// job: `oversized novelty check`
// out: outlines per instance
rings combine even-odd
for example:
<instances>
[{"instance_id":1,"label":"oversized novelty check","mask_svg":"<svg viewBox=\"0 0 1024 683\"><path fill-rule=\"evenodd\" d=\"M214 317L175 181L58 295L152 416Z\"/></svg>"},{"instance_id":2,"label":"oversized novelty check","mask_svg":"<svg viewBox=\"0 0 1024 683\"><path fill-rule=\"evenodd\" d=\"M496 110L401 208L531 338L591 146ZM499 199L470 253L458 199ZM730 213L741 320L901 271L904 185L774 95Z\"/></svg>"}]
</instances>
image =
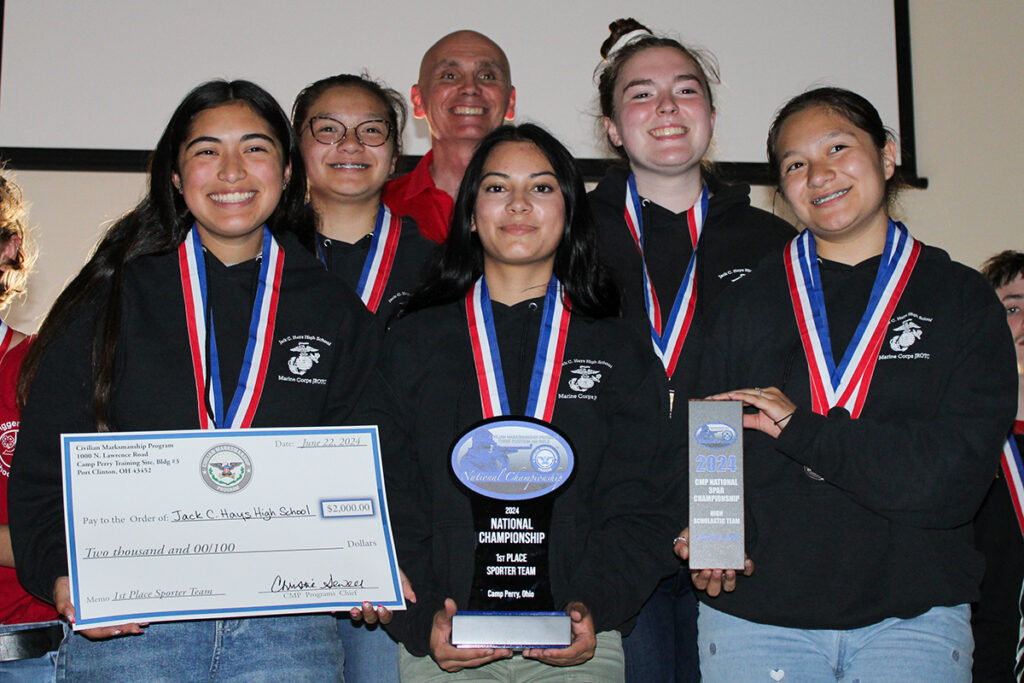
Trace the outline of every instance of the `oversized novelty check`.
<instances>
[{"instance_id":1,"label":"oversized novelty check","mask_svg":"<svg viewBox=\"0 0 1024 683\"><path fill-rule=\"evenodd\" d=\"M119 433L62 435L65 519L72 600L76 608L76 629L127 623L347 610L366 601L393 609L405 609L388 516L376 427L313 428Z\"/></svg>"}]
</instances>

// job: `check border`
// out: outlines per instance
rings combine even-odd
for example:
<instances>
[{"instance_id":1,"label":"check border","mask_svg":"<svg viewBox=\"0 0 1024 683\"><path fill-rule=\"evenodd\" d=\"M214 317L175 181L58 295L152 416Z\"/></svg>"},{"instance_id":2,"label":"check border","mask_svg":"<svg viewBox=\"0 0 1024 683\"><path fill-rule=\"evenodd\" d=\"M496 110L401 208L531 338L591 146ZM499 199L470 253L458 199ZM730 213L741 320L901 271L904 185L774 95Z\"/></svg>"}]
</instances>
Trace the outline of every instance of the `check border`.
<instances>
[{"instance_id":1,"label":"check border","mask_svg":"<svg viewBox=\"0 0 1024 683\"><path fill-rule=\"evenodd\" d=\"M108 443L133 440L141 438L179 440L263 436L291 437L308 436L368 436L371 442L377 491L375 505L379 506L394 591L397 599L376 602L384 607L404 609L398 565L391 531L382 469L379 438L376 426L339 427L259 428L214 430L180 430L61 434L61 447L65 526L69 576L72 600L76 610L75 630L121 623L297 614L316 612L343 611L362 603L330 601L304 602L285 605L254 605L249 607L138 612L128 612L93 618L88 615L88 606L82 603L78 582L77 541L75 534L71 452L71 446L76 443L99 442ZM324 521L336 518L324 516L321 499L317 514Z\"/></svg>"}]
</instances>

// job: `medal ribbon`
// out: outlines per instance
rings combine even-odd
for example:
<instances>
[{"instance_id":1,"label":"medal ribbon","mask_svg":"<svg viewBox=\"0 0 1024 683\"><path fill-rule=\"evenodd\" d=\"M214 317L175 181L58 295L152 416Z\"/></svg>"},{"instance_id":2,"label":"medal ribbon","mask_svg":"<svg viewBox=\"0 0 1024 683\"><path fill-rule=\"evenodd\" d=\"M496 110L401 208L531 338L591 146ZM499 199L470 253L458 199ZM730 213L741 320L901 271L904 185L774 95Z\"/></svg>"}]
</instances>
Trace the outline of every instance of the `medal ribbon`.
<instances>
[{"instance_id":1,"label":"medal ribbon","mask_svg":"<svg viewBox=\"0 0 1024 683\"><path fill-rule=\"evenodd\" d=\"M556 278L552 277L547 288L539 338L531 378L531 382L525 414L550 423L556 398L570 317L570 308L563 303L563 288ZM467 320L480 392L484 419L510 413L494 323L491 302L485 279L481 277L468 292L466 298Z\"/></svg>"},{"instance_id":2,"label":"medal ribbon","mask_svg":"<svg viewBox=\"0 0 1024 683\"><path fill-rule=\"evenodd\" d=\"M356 289L356 291L370 312L376 313L383 295L396 256L401 230L401 218L393 214L385 204L380 203L369 250ZM316 243L318 259L326 265L326 258L319 239Z\"/></svg>"},{"instance_id":3,"label":"medal ribbon","mask_svg":"<svg viewBox=\"0 0 1024 683\"><path fill-rule=\"evenodd\" d=\"M904 226L890 219L885 246L866 309L840 363L835 365L830 338L814 238L806 229L788 245L783 255L794 311L808 364L812 393L812 410L824 416L832 407L843 406L855 420L862 410L888 324L915 266L921 247Z\"/></svg>"},{"instance_id":4,"label":"medal ribbon","mask_svg":"<svg viewBox=\"0 0 1024 683\"><path fill-rule=\"evenodd\" d=\"M627 181L625 207L625 221L640 253L642 268L645 301L651 326L651 336L655 351L662 361L669 379L673 375L692 322L696 301L696 260L698 243L708 209L709 191L705 184L697 201L686 213L687 224L693 251L667 321L663 325L659 301L647 269L644 254L641 202L636 187L635 177L631 172Z\"/></svg>"},{"instance_id":5,"label":"medal ribbon","mask_svg":"<svg viewBox=\"0 0 1024 683\"><path fill-rule=\"evenodd\" d=\"M379 208L370 248L357 287L357 292L369 310L375 313L379 305L395 259L401 231L401 218L393 215L385 204L381 203Z\"/></svg>"},{"instance_id":6,"label":"medal ribbon","mask_svg":"<svg viewBox=\"0 0 1024 683\"><path fill-rule=\"evenodd\" d=\"M9 348L13 338L14 332L13 328L10 328L4 321L0 320L0 359L3 358Z\"/></svg>"},{"instance_id":7,"label":"medal ribbon","mask_svg":"<svg viewBox=\"0 0 1024 683\"><path fill-rule=\"evenodd\" d=\"M258 284L249 327L249 336L236 390L226 413L224 409L212 314L207 325L207 282L201 242L198 231L194 226L178 250L179 262L200 424L201 429L246 428L250 426L261 396L271 352L283 266L284 254L268 229L264 227L262 253ZM206 386L206 370L209 363L210 385ZM213 415L209 415L207 409L207 394ZM206 355L207 339L210 347L209 360Z\"/></svg>"},{"instance_id":8,"label":"medal ribbon","mask_svg":"<svg viewBox=\"0 0 1024 683\"><path fill-rule=\"evenodd\" d=\"M1003 446L1001 458L1001 467L1004 474L1019 527L1024 534L1024 466L1012 432Z\"/></svg>"}]
</instances>

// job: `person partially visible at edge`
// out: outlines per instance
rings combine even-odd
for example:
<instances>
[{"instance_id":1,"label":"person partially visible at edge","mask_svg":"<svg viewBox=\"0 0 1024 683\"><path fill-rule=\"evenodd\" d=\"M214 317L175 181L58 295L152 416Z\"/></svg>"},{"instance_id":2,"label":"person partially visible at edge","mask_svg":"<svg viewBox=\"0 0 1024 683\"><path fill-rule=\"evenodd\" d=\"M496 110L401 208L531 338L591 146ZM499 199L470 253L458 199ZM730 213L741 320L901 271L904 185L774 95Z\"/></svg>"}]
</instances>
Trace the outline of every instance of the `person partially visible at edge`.
<instances>
[{"instance_id":1,"label":"person partially visible at edge","mask_svg":"<svg viewBox=\"0 0 1024 683\"><path fill-rule=\"evenodd\" d=\"M981 270L1003 305L1017 355L1018 379L1017 413L1012 431L1004 448L1004 458L994 472L995 478L974 521L975 539L978 549L985 555L985 570L980 589L980 599L972 605L972 626L975 642L973 674L975 681L1009 682L1016 681L1014 674L1021 619L1018 603L1024 577L1024 517L1018 516L1019 505L1024 505L1024 490L1017 484L1024 476L1013 453L1013 445L1020 452L1024 446L1024 252L1007 250L987 259Z\"/></svg>"},{"instance_id":2,"label":"person partially visible at edge","mask_svg":"<svg viewBox=\"0 0 1024 683\"><path fill-rule=\"evenodd\" d=\"M405 648L399 653L403 680L443 680L447 672L499 680L552 680L567 676L589 681L620 681L623 675L620 634L674 558L659 551L654 540L675 530L666 500L678 489L666 483L682 459L666 448L667 396L664 373L648 347L619 316L618 290L596 256L596 240L580 171L566 148L540 127L528 124L500 127L485 138L465 171L444 253L385 337L377 377L370 384L366 422L380 425L386 480L399 559L420 599L387 626ZM453 477L452 444L466 428L475 428L460 465L473 473L531 472L530 466L512 462L511 448L479 423L495 415L537 419L564 433L574 452L572 476L554 495L544 533L547 540L546 579L537 590L547 596L536 609L564 610L571 618L571 644L565 649L528 648L519 655L505 648L456 648L451 641L453 619L459 610L518 609L488 606L495 598L482 575L491 565L474 564L474 557L489 557L469 495ZM487 398L502 381L505 398L493 405ZM532 550L530 540L515 542L524 554ZM495 348L485 359L473 349Z\"/></svg>"},{"instance_id":3,"label":"person partially visible at edge","mask_svg":"<svg viewBox=\"0 0 1024 683\"><path fill-rule=\"evenodd\" d=\"M292 124L307 171L310 206L317 229L316 254L328 270L341 276L380 320L386 323L419 282L424 264L435 245L421 236L412 217L404 217L381 201L382 190L401 152L401 142L406 119L406 104L397 92L362 75L341 74L319 80L303 89L297 96L292 109Z\"/></svg>"},{"instance_id":4,"label":"person partially visible at edge","mask_svg":"<svg viewBox=\"0 0 1024 683\"><path fill-rule=\"evenodd\" d=\"M417 118L426 118L431 133L431 149L411 172L391 181L385 186L383 200L394 212L414 218L422 235L435 242L443 242L447 236L456 194L468 163L480 140L507 120L514 119L516 92L512 84L508 59L502 49L487 36L471 30L459 30L443 37L427 50L421 62L418 82L410 89L413 112Z\"/></svg>"},{"instance_id":5,"label":"person partially visible at edge","mask_svg":"<svg viewBox=\"0 0 1024 683\"><path fill-rule=\"evenodd\" d=\"M771 255L750 275L724 292L708 324L698 389L713 399L738 400L750 407L743 417L746 553L757 568L749 577L724 568L691 570L699 596L698 641L704 681L812 680L971 681L973 645L969 605L978 599L984 560L975 549L971 522L988 489L1016 409L1017 375L1004 309L983 277L937 248L921 244L889 213L897 178L895 143L872 104L851 91L827 86L795 96L777 114L767 138L768 161L783 196L806 229L780 253ZM684 529L674 547L683 560L690 556Z\"/></svg>"},{"instance_id":6,"label":"person partially visible at edge","mask_svg":"<svg viewBox=\"0 0 1024 683\"><path fill-rule=\"evenodd\" d=\"M7 484L19 429L20 412L16 399L17 381L22 362L33 339L0 320L0 679L10 677L26 681L54 681L57 649L65 633L53 606L27 593L17 580L8 523ZM29 235L25 219L26 211L20 188L7 177L0 175L0 310L6 309L17 295L24 292L35 254L28 246Z\"/></svg>"},{"instance_id":7,"label":"person partially visible at edge","mask_svg":"<svg viewBox=\"0 0 1024 683\"><path fill-rule=\"evenodd\" d=\"M716 176L707 160L716 116L712 86L719 78L713 57L671 38L658 36L634 19L618 19L609 26L611 33L600 49L603 62L597 71L602 130L612 151L624 164L612 167L589 196L597 226L602 258L611 266L623 291L624 315L661 356L672 394L672 407L684 422L699 356L699 323L722 291L748 274L767 253L777 252L797 233L788 222L750 205L748 185L726 183ZM683 568L661 582L644 607L631 634L624 641L627 681L698 681L700 676L697 652L697 606L688 572ZM670 315L675 304L679 306L676 317ZM660 310L652 315L648 303Z\"/></svg>"},{"instance_id":8,"label":"person partially visible at edge","mask_svg":"<svg viewBox=\"0 0 1024 683\"><path fill-rule=\"evenodd\" d=\"M73 624L76 614L69 585L62 497L60 435L64 433L332 425L345 424L376 358L380 331L364 305L313 256L313 226L305 221L306 174L287 116L267 91L248 81L208 81L189 92L174 111L151 157L148 193L137 206L109 228L86 265L58 297L26 359L19 394L26 406L10 486L11 532L19 579L35 596L53 602L64 619ZM341 679L343 657L334 616L327 613L242 619L123 624L76 631L60 645L58 680L306 680ZM309 362L299 383L293 370L296 338L307 340ZM203 301L185 295L188 282L198 282ZM252 362L255 348L271 349L265 362ZM226 415L213 411L211 404L239 406ZM206 317L211 321L200 331L187 321ZM269 306L255 306L263 292L269 295ZM203 400L212 392L225 400Z\"/></svg>"}]
</instances>

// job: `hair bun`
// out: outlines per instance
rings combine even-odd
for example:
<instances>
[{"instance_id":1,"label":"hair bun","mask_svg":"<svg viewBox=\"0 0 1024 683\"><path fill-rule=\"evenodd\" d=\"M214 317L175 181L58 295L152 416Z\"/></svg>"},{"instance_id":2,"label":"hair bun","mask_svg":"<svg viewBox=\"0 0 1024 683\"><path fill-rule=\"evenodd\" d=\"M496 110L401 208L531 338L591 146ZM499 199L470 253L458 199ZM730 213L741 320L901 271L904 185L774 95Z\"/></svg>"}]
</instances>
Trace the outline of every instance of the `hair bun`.
<instances>
[{"instance_id":1,"label":"hair bun","mask_svg":"<svg viewBox=\"0 0 1024 683\"><path fill-rule=\"evenodd\" d=\"M609 30L611 34L602 44L600 50L601 57L606 60L630 41L644 34L654 35L649 29L634 18L620 18L609 24Z\"/></svg>"}]
</instances>

